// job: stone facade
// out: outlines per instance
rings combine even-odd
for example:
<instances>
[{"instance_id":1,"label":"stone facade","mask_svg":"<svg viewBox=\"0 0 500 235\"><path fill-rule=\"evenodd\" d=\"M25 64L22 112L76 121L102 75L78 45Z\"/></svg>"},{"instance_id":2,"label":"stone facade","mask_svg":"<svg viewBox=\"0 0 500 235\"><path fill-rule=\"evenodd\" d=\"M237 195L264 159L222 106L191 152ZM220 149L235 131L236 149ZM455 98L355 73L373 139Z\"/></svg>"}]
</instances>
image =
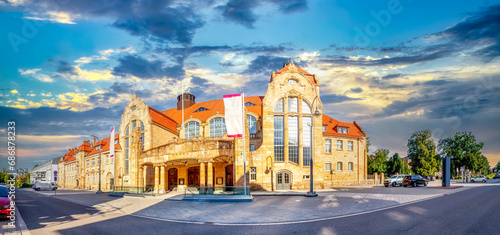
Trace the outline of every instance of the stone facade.
<instances>
[{"instance_id":1,"label":"stone facade","mask_svg":"<svg viewBox=\"0 0 500 235\"><path fill-rule=\"evenodd\" d=\"M193 95L186 93L178 97L178 104L176 108L160 111L150 107L134 94L126 107L121 118L119 134L119 153L117 157L116 172L117 176L116 187L125 190L138 192L151 191L157 193L163 193L172 190L198 190L202 191L227 190L243 185L244 169L246 169L247 181L253 190L283 190L310 189L310 156L313 160L313 182L316 189L339 185L371 184L374 180L367 180L366 134L356 122L350 123L340 122L324 114L320 93L320 84L315 75L310 74L293 64L286 64L280 71L272 73L265 97L245 97L245 116L246 132L243 138L228 138L225 132L223 100L218 100L196 103ZM88 181L87 177L97 173L95 166L82 168L78 179ZM80 162L95 158L95 155L85 154L83 150L76 153L75 161ZM85 188L95 188L95 181L83 183ZM115 172L106 167L101 172L108 182L107 172ZM72 172L65 169L64 174L71 176ZM67 165L71 164L70 158L62 163ZM180 104L184 100L185 104L183 110ZM74 188L75 183L66 185Z\"/></svg>"}]
</instances>

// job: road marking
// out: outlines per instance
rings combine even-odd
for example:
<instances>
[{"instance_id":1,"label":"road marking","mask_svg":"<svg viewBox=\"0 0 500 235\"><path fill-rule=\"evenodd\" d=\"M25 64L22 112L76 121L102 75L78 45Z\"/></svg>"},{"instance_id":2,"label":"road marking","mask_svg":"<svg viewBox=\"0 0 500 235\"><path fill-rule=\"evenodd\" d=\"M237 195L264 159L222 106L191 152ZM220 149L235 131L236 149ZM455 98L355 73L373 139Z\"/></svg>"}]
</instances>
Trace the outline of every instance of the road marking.
<instances>
[{"instance_id":1,"label":"road marking","mask_svg":"<svg viewBox=\"0 0 500 235\"><path fill-rule=\"evenodd\" d=\"M15 207L16 214L16 218L20 231L20 233L23 235L31 235L31 234L24 221L19 210L18 209L16 205Z\"/></svg>"}]
</instances>

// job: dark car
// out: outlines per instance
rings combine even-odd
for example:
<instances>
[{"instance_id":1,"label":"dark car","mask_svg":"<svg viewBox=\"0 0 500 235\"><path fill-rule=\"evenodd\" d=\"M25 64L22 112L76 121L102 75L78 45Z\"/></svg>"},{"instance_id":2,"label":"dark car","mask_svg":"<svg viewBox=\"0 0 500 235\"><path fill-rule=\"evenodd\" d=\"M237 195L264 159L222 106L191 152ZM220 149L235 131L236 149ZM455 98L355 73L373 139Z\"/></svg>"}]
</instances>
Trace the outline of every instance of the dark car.
<instances>
[{"instance_id":1,"label":"dark car","mask_svg":"<svg viewBox=\"0 0 500 235\"><path fill-rule=\"evenodd\" d=\"M409 186L417 187L418 185L422 185L427 186L428 182L428 180L419 175L408 175L404 177L402 184L405 187Z\"/></svg>"},{"instance_id":2,"label":"dark car","mask_svg":"<svg viewBox=\"0 0 500 235\"><path fill-rule=\"evenodd\" d=\"M494 176L493 179L497 179L500 178L500 174L498 174Z\"/></svg>"},{"instance_id":3,"label":"dark car","mask_svg":"<svg viewBox=\"0 0 500 235\"><path fill-rule=\"evenodd\" d=\"M5 186L0 186L0 218L8 218L6 217L10 216L10 204L11 202L9 197L8 196L8 188Z\"/></svg>"}]
</instances>

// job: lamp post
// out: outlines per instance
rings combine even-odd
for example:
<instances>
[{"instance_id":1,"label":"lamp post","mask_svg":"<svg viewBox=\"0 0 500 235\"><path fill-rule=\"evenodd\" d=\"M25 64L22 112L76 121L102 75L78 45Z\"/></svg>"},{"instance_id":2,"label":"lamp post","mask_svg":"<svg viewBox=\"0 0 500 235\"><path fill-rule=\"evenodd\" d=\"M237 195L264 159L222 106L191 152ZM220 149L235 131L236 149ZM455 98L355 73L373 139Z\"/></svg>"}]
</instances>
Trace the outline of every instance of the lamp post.
<instances>
[{"instance_id":1,"label":"lamp post","mask_svg":"<svg viewBox=\"0 0 500 235\"><path fill-rule=\"evenodd\" d=\"M313 123L314 121L314 117L311 120L311 148L310 167L310 190L311 191L307 192L306 197L315 197L319 195L314 191L313 190L313 178L314 180L313 173L313 167L314 147L314 143L313 139L314 135L313 136L314 130L313 126L314 127ZM321 116L321 112L319 112L318 107L317 105L314 114L313 112L313 116L316 116L316 117ZM318 97L319 96L316 96L313 101L312 104L314 107L314 103Z\"/></svg>"},{"instance_id":2,"label":"lamp post","mask_svg":"<svg viewBox=\"0 0 500 235\"><path fill-rule=\"evenodd\" d=\"M97 192L96 193L96 194L100 194L102 193L101 188L101 155L102 147L100 144L99 153L98 161L99 169L99 187ZM93 135L91 136L95 138L98 140L99 140L99 138Z\"/></svg>"}]
</instances>

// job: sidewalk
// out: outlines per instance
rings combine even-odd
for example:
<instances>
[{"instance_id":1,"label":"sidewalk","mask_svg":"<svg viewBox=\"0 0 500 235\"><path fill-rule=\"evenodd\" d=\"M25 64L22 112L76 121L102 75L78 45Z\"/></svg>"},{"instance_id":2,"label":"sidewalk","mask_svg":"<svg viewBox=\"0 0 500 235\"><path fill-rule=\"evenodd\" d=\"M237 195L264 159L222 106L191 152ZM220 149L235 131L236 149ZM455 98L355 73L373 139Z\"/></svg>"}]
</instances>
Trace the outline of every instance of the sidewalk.
<instances>
[{"instance_id":1,"label":"sidewalk","mask_svg":"<svg viewBox=\"0 0 500 235\"><path fill-rule=\"evenodd\" d=\"M481 186L494 185L500 186L500 183L476 184L461 184L455 183L451 185L461 185L465 187L454 189L442 189L423 187L412 188L375 186L371 187L337 187L325 190L317 190L318 197L309 198L301 196L272 196L278 192L255 192L254 201L233 203L229 202L192 202L180 201L183 193L171 193L154 197L126 197L122 198L110 197L105 194L96 195L94 191L61 190L55 197L59 199L94 207L104 212L116 212L138 216L179 222L225 224L261 224L294 223L315 220L320 220L363 213L420 201L458 192ZM439 186L441 181L433 181L428 186ZM285 192L290 193L305 194L305 190L301 191ZM34 192L44 194L46 192Z\"/></svg>"}]
</instances>

